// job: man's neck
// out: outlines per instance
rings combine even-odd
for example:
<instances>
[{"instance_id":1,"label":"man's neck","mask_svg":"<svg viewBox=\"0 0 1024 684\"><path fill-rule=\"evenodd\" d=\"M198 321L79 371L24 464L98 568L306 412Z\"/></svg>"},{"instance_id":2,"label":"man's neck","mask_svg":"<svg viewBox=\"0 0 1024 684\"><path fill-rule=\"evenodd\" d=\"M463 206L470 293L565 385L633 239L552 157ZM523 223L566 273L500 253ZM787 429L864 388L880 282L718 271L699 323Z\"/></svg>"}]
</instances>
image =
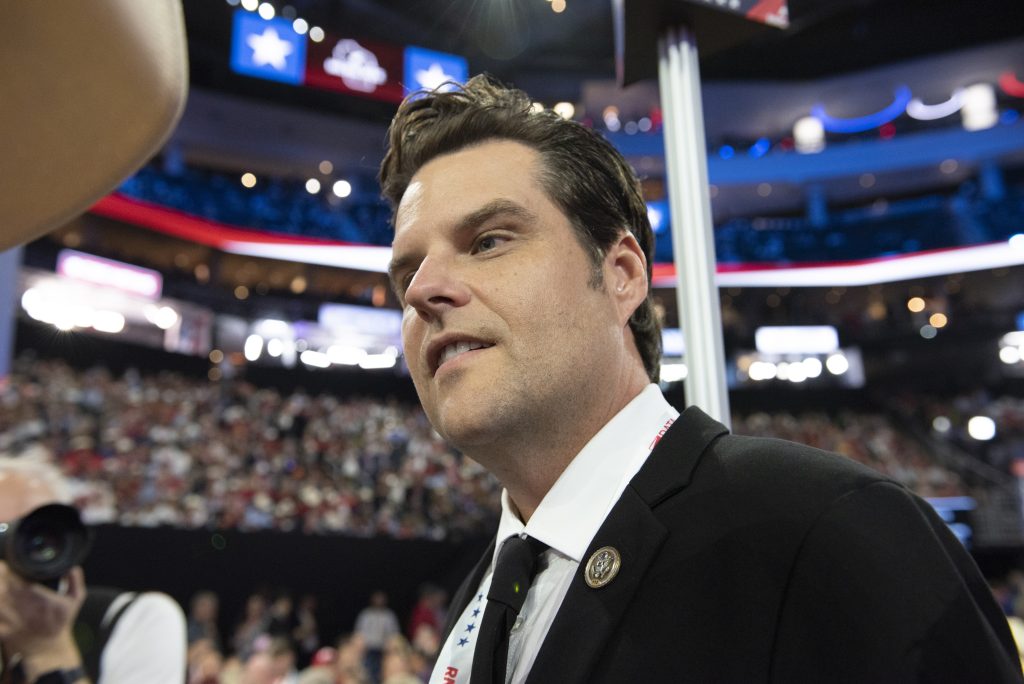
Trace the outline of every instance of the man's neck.
<instances>
[{"instance_id":1,"label":"man's neck","mask_svg":"<svg viewBox=\"0 0 1024 684\"><path fill-rule=\"evenodd\" d=\"M574 450L561 449L556 452L544 452L532 450L529 458L518 457L512 468L489 468L506 489L513 505L521 520L526 524L545 496L587 441L585 441Z\"/></svg>"},{"instance_id":2,"label":"man's neck","mask_svg":"<svg viewBox=\"0 0 1024 684\"><path fill-rule=\"evenodd\" d=\"M522 522L527 523L548 492L569 465L592 438L648 385L647 379L642 375L614 400L605 402L598 410L576 415L554 416L549 429L534 429L531 425L517 438L503 440L502 444L487 450L486 455L479 458L467 451L468 455L479 462L495 475L507 491ZM565 429L571 425L576 429Z\"/></svg>"}]
</instances>

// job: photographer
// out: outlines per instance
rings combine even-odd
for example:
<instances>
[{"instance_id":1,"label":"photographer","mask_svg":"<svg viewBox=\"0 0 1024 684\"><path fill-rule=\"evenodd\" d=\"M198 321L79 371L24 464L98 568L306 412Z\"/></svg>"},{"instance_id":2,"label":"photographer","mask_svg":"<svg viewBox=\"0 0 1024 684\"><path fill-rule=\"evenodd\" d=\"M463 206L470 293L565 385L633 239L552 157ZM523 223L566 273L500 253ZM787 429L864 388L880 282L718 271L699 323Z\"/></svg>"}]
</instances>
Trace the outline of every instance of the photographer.
<instances>
[{"instance_id":1,"label":"photographer","mask_svg":"<svg viewBox=\"0 0 1024 684\"><path fill-rule=\"evenodd\" d=\"M66 684L92 682L99 684L181 684L185 678L185 619L180 607L167 595L151 592L137 594L97 588L86 589L82 568L75 566L59 578L54 589L42 582L29 580L15 572L10 554L0 554L0 598L0 684ZM67 484L54 467L36 460L0 457L0 533L0 544L7 544L17 523L45 505L70 501Z\"/></svg>"}]
</instances>

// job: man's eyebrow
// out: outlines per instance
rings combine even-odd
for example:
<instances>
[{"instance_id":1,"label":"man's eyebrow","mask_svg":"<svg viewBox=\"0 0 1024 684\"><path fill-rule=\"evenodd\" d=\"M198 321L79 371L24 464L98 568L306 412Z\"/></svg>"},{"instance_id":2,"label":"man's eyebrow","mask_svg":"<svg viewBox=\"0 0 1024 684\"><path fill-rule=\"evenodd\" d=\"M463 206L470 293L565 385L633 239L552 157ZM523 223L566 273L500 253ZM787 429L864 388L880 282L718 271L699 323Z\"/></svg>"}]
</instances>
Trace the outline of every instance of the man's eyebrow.
<instances>
[{"instance_id":1,"label":"man's eyebrow","mask_svg":"<svg viewBox=\"0 0 1024 684\"><path fill-rule=\"evenodd\" d=\"M499 216L508 216L526 222L536 221L536 215L525 207L509 199L500 198L491 201L474 211L462 217L455 225L452 231L456 235L471 231L490 220ZM392 259L388 267L388 275L393 289L397 292L399 283L396 282L396 275L416 259L411 256L402 256Z\"/></svg>"},{"instance_id":2,"label":"man's eyebrow","mask_svg":"<svg viewBox=\"0 0 1024 684\"><path fill-rule=\"evenodd\" d=\"M536 215L521 205L509 199L499 198L488 203L463 217L456 225L454 229L454 233L461 233L475 228L497 216L506 215L524 221L536 221Z\"/></svg>"}]
</instances>

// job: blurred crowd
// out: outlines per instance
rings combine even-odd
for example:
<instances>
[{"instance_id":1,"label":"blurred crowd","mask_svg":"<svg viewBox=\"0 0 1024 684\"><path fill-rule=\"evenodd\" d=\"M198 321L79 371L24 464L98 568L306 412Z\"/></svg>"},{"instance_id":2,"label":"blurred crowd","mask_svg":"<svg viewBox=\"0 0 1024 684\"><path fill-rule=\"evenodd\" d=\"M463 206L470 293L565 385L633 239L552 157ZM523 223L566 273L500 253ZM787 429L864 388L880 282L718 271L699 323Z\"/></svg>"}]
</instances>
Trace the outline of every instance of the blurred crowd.
<instances>
[{"instance_id":1,"label":"blurred crowd","mask_svg":"<svg viewBox=\"0 0 1024 684\"><path fill-rule=\"evenodd\" d=\"M129 197L175 209L210 220L244 228L349 242L389 245L393 236L390 224L390 210L380 197L375 181L364 182L354 179L357 191L343 200L327 188L331 180L324 178L324 191L312 195L302 181L265 175L252 188L242 187L237 175L181 164L165 162L162 166L149 164L123 183L118 191ZM374 192L357 192L360 185L373 186Z\"/></svg>"},{"instance_id":2,"label":"blurred crowd","mask_svg":"<svg viewBox=\"0 0 1024 684\"><path fill-rule=\"evenodd\" d=\"M140 526L293 531L401 538L451 539L490 533L497 521L498 484L483 468L452 450L432 429L419 407L387 401L281 392L237 381L216 384L167 372L150 375L129 371L119 378L99 367L80 372L60 361L20 358L0 395L0 453L37 453L56 460L74 486L75 501L87 522Z\"/></svg>"},{"instance_id":3,"label":"blurred crowd","mask_svg":"<svg viewBox=\"0 0 1024 684\"><path fill-rule=\"evenodd\" d=\"M755 413L745 416L734 416L732 430L738 434L780 438L805 444L841 454L872 468L903 484L919 495L925 497L959 496L967 493L960 476L939 463L920 442L899 429L888 416L880 413L853 412L844 410L834 415L818 412L805 413L798 416L787 413Z\"/></svg>"},{"instance_id":4,"label":"blurred crowd","mask_svg":"<svg viewBox=\"0 0 1024 684\"><path fill-rule=\"evenodd\" d=\"M997 193L983 191L975 181L967 180L953 193L927 195L830 211L826 217L737 217L724 220L715 230L716 256L722 262L811 262L855 260L948 247L1004 241L1019 231L1019 218L1024 202L1024 193L1016 183ZM659 244L658 261L671 260L671 251Z\"/></svg>"},{"instance_id":5,"label":"blurred crowd","mask_svg":"<svg viewBox=\"0 0 1024 684\"><path fill-rule=\"evenodd\" d=\"M322 643L318 629L316 597L306 595L296 604L287 592L270 596L260 593L249 595L244 611L226 636L219 629L219 601L215 592L201 591L192 598L188 615L188 684L419 684L427 679L439 648L447 594L435 587L426 584L421 590L419 600L403 624L388 605L386 592L376 591L370 596L368 605L357 616L351 630L327 644Z\"/></svg>"},{"instance_id":6,"label":"blurred crowd","mask_svg":"<svg viewBox=\"0 0 1024 684\"><path fill-rule=\"evenodd\" d=\"M714 233L716 254L721 262L818 261L872 258L881 255L1005 240L1018 231L1024 193L1014 178L1001 193L983 192L976 181L967 180L953 193L936 194L831 211L821 218L797 217L733 217L720 222ZM180 160L167 158L142 168L118 189L125 196L176 209L200 217L245 228L342 241L387 246L391 243L390 211L378 195L373 180L354 178L355 191L343 199L327 188L332 181L324 175L322 190L312 194L303 181L265 176L253 187L242 187L238 175L185 164ZM656 242L656 261L672 262L672 245L662 227L658 228L663 237ZM359 187L374 188L374 192L358 192Z\"/></svg>"},{"instance_id":7,"label":"blurred crowd","mask_svg":"<svg viewBox=\"0 0 1024 684\"><path fill-rule=\"evenodd\" d=\"M1007 573L1005 577L996 578L989 581L992 592L1007 618L1021 658L1022 667L1024 667L1024 574L1021 570L1015 569Z\"/></svg>"},{"instance_id":8,"label":"blurred crowd","mask_svg":"<svg viewBox=\"0 0 1024 684\"><path fill-rule=\"evenodd\" d=\"M959 450L972 456L1005 473L1012 473L1015 459L1024 459L1024 399L1007 395L995 396L984 389L948 398L940 398L908 394L900 397L894 404L902 416L928 430L934 438L943 440L953 445ZM971 434L971 419L991 420L991 435L984 430L984 423Z\"/></svg>"},{"instance_id":9,"label":"blurred crowd","mask_svg":"<svg viewBox=\"0 0 1024 684\"><path fill-rule=\"evenodd\" d=\"M298 531L309 534L332 533L399 538L456 539L490 534L497 519L499 485L486 471L450 448L432 429L419 407L386 400L283 392L238 381L215 383L168 372L146 375L130 370L118 378L99 366L81 372L60 361L36 359L29 355L17 359L12 375L0 394L0 452L17 454L37 452L56 460L73 484L77 503L88 523L221 529ZM734 417L733 430L740 434L780 437L837 452L882 472L924 496L950 496L966 493L958 475L944 467L917 441L882 414L845 411L834 414L757 413ZM1019 426L1024 423L1021 401L997 401L1001 424Z\"/></svg>"}]
</instances>

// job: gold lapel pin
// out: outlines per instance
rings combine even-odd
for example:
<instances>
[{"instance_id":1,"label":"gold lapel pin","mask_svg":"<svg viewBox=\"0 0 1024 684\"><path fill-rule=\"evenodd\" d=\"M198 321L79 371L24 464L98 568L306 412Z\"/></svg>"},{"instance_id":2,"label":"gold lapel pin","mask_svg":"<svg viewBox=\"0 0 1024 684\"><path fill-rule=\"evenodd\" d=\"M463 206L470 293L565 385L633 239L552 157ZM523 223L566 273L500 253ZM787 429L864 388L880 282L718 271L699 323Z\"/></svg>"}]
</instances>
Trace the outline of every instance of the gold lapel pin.
<instances>
[{"instance_id":1,"label":"gold lapel pin","mask_svg":"<svg viewBox=\"0 0 1024 684\"><path fill-rule=\"evenodd\" d=\"M604 587L612 581L618 573L621 566L621 556L618 550L610 546L606 546L599 549L592 554L587 562L584 575L585 581L590 588L596 589Z\"/></svg>"}]
</instances>

